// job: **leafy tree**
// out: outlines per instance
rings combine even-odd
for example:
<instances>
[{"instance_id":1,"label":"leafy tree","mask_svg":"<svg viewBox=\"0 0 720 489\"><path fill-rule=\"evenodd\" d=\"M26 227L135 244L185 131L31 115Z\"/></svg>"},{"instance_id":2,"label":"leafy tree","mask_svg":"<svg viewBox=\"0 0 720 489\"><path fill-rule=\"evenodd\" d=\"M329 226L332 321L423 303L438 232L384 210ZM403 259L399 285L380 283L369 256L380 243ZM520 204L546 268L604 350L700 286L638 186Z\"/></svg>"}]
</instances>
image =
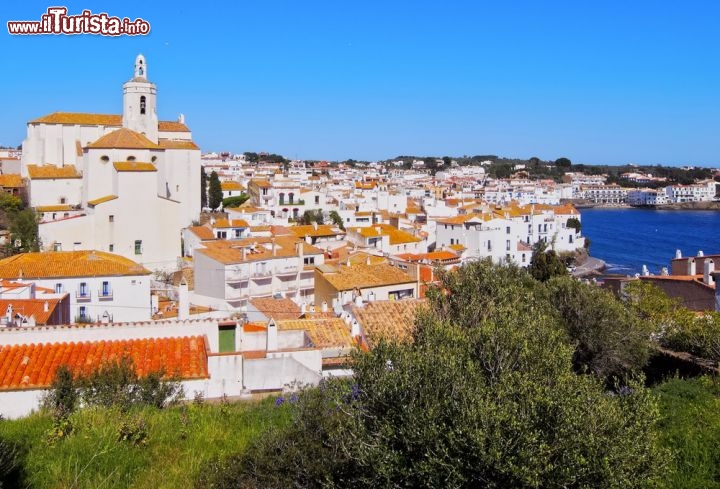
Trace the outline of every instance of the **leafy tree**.
<instances>
[{"instance_id":1,"label":"leafy tree","mask_svg":"<svg viewBox=\"0 0 720 489\"><path fill-rule=\"evenodd\" d=\"M568 228L573 228L576 232L580 233L582 227L581 225L581 221L577 218L572 217L567 220L566 224Z\"/></svg>"},{"instance_id":2,"label":"leafy tree","mask_svg":"<svg viewBox=\"0 0 720 489\"><path fill-rule=\"evenodd\" d=\"M254 152L246 152L242 154L245 156L245 161L249 162L250 163L257 163L259 159L258 154Z\"/></svg>"},{"instance_id":3,"label":"leafy tree","mask_svg":"<svg viewBox=\"0 0 720 489\"><path fill-rule=\"evenodd\" d=\"M296 220L297 224L303 225L307 225L311 224L315 222L320 225L324 224L324 214L322 209L316 209L312 210L308 209Z\"/></svg>"},{"instance_id":4,"label":"leafy tree","mask_svg":"<svg viewBox=\"0 0 720 489\"><path fill-rule=\"evenodd\" d=\"M444 164L444 166L449 168L452 162L452 158L448 156L444 156L442 159Z\"/></svg>"},{"instance_id":5,"label":"leafy tree","mask_svg":"<svg viewBox=\"0 0 720 489\"><path fill-rule=\"evenodd\" d=\"M56 371L55 375L48 392L43 400L43 406L51 411L57 416L67 416L74 412L78 406L79 400L79 388L70 369L66 365L61 365Z\"/></svg>"},{"instance_id":6,"label":"leafy tree","mask_svg":"<svg viewBox=\"0 0 720 489\"><path fill-rule=\"evenodd\" d=\"M242 194L237 196L228 197L222 200L222 204L223 208L233 208L238 207L247 201L251 197L246 194Z\"/></svg>"},{"instance_id":7,"label":"leafy tree","mask_svg":"<svg viewBox=\"0 0 720 489\"><path fill-rule=\"evenodd\" d=\"M201 176L200 180L201 186L201 209L207 207L208 202L207 187L208 183L207 182L208 179L204 167L201 167Z\"/></svg>"},{"instance_id":8,"label":"leafy tree","mask_svg":"<svg viewBox=\"0 0 720 489\"><path fill-rule=\"evenodd\" d=\"M564 328L570 338L576 345L573 357L574 368L581 372L585 371L609 380L639 372L649 359L652 350L651 335L658 331L654 322L642 320L635 312L620 301L609 291L593 285L584 284L567 276L553 278L546 282L551 302L560 314Z\"/></svg>"},{"instance_id":9,"label":"leafy tree","mask_svg":"<svg viewBox=\"0 0 720 489\"><path fill-rule=\"evenodd\" d=\"M14 253L31 252L39 251L40 247L40 242L38 230L38 217L34 210L30 209L24 209L13 214L11 218L10 233Z\"/></svg>"},{"instance_id":10,"label":"leafy tree","mask_svg":"<svg viewBox=\"0 0 720 489\"><path fill-rule=\"evenodd\" d=\"M567 270L563 262L553 249L548 251L545 243L539 241L533 248L533 252L528 270L531 275L537 280L544 282L555 276L567 275Z\"/></svg>"},{"instance_id":11,"label":"leafy tree","mask_svg":"<svg viewBox=\"0 0 720 489\"><path fill-rule=\"evenodd\" d=\"M570 169L572 165L571 161L567 158L563 157L556 159L554 163L556 167L562 168L564 170Z\"/></svg>"},{"instance_id":12,"label":"leafy tree","mask_svg":"<svg viewBox=\"0 0 720 489\"><path fill-rule=\"evenodd\" d=\"M326 380L319 388L302 391L294 403L279 406L290 411L293 421L286 429L275 429L257 439L244 454L217 464L212 478L201 481L198 487L405 487L490 488L523 487L650 487L658 484L665 470L668 455L658 448L655 426L659 416L654 396L636 381L610 394L596 376L576 376L571 369L572 345L568 342L553 306L543 297L545 288L517 266L497 267L486 261L468 264L456 272L441 272L442 288L431 289L429 308L418 317L411 341L382 343L368 353L355 353L352 380Z\"/></svg>"},{"instance_id":13,"label":"leafy tree","mask_svg":"<svg viewBox=\"0 0 720 489\"><path fill-rule=\"evenodd\" d=\"M331 221L332 222L342 230L345 230L344 224L342 218L336 210L332 210L329 214L329 217Z\"/></svg>"},{"instance_id":14,"label":"leafy tree","mask_svg":"<svg viewBox=\"0 0 720 489\"><path fill-rule=\"evenodd\" d=\"M208 201L208 206L214 211L218 209L222 203L223 196L222 191L221 184L218 176L216 172L212 171L209 178Z\"/></svg>"}]
</instances>

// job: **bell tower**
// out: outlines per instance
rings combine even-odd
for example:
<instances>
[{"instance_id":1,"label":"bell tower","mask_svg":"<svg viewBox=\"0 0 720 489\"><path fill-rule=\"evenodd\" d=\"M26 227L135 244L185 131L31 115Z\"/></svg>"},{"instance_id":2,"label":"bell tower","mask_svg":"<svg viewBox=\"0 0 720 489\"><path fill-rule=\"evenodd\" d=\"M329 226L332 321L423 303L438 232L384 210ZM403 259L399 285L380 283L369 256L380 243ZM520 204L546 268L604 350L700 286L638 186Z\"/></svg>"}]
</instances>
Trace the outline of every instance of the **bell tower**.
<instances>
[{"instance_id":1,"label":"bell tower","mask_svg":"<svg viewBox=\"0 0 720 489\"><path fill-rule=\"evenodd\" d=\"M156 109L157 90L155 85L147 79L147 66L144 56L140 54L136 57L134 69L134 77L123 85L123 116L122 121L123 127L143 134L154 143L158 143L158 119Z\"/></svg>"}]
</instances>

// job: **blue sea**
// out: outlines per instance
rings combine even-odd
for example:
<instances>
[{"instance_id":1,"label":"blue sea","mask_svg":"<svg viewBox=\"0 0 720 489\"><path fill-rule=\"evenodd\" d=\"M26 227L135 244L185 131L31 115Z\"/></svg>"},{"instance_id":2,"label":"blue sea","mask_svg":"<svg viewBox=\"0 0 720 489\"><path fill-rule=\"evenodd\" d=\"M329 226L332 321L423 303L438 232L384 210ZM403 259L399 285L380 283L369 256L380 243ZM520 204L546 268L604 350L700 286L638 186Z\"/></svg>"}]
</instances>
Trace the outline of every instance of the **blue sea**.
<instances>
[{"instance_id":1,"label":"blue sea","mask_svg":"<svg viewBox=\"0 0 720 489\"><path fill-rule=\"evenodd\" d=\"M582 231L585 236L591 238L590 255L604 260L608 266L606 273L632 274L640 272L644 263L652 273L659 274L662 267L670 267L670 262L675 256L676 249L680 249L683 256L695 256L700 249L706 254L720 254L720 211L671 211L636 209L595 209L581 209Z\"/></svg>"}]
</instances>

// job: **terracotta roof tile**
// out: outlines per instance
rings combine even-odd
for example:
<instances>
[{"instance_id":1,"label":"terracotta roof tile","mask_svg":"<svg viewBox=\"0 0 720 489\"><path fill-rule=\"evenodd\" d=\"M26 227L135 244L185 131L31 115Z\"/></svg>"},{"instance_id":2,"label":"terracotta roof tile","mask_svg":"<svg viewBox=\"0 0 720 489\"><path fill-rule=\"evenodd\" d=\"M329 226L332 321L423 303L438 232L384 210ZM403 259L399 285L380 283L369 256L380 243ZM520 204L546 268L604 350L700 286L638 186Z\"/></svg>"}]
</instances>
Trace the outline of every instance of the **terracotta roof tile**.
<instances>
[{"instance_id":1,"label":"terracotta roof tile","mask_svg":"<svg viewBox=\"0 0 720 489\"><path fill-rule=\"evenodd\" d=\"M294 330L305 330L313 346L320 348L353 347L354 343L351 334L350 327L341 318L320 318L318 319L306 319L284 320L276 321L276 325L280 331Z\"/></svg>"},{"instance_id":2,"label":"terracotta roof tile","mask_svg":"<svg viewBox=\"0 0 720 489\"><path fill-rule=\"evenodd\" d=\"M71 205L67 204L60 204L56 205L40 206L35 207L36 211L41 213L50 212L60 212L73 210Z\"/></svg>"},{"instance_id":3,"label":"terracotta roof tile","mask_svg":"<svg viewBox=\"0 0 720 489\"><path fill-rule=\"evenodd\" d=\"M387 340L402 341L410 338L418 311L426 304L424 300L412 299L406 299L397 301L377 301L368 303L361 307L353 306L352 313L362 328L369 346L373 347L382 339Z\"/></svg>"},{"instance_id":4,"label":"terracotta roof tile","mask_svg":"<svg viewBox=\"0 0 720 489\"><path fill-rule=\"evenodd\" d=\"M50 164L40 165L28 164L27 168L30 179L38 180L41 179L58 179L81 178L83 176L79 173L74 165L66 165L58 167L58 166Z\"/></svg>"},{"instance_id":5,"label":"terracotta roof tile","mask_svg":"<svg viewBox=\"0 0 720 489\"><path fill-rule=\"evenodd\" d=\"M197 150L201 149L192 141L190 140L179 140L159 139L158 146L163 149L176 149Z\"/></svg>"},{"instance_id":6,"label":"terracotta roof tile","mask_svg":"<svg viewBox=\"0 0 720 489\"><path fill-rule=\"evenodd\" d=\"M157 149L160 147L151 141L145 136L139 133L126 128L122 128L111 132L101 137L87 146L90 148L105 148L112 149L116 148L127 149Z\"/></svg>"},{"instance_id":7,"label":"terracotta roof tile","mask_svg":"<svg viewBox=\"0 0 720 489\"><path fill-rule=\"evenodd\" d=\"M59 298L27 299L0 299L0 311L6 311L8 306L12 305L15 313L25 316L34 316L37 325L46 325L58 304L62 301L62 297ZM48 306L48 310L45 312L45 302Z\"/></svg>"},{"instance_id":8,"label":"terracotta roof tile","mask_svg":"<svg viewBox=\"0 0 720 489\"><path fill-rule=\"evenodd\" d=\"M297 319L300 317L301 313L300 307L288 298L277 299L273 298L256 298L249 301L258 311L268 317L276 320Z\"/></svg>"},{"instance_id":9,"label":"terracotta roof tile","mask_svg":"<svg viewBox=\"0 0 720 489\"><path fill-rule=\"evenodd\" d=\"M387 224L374 224L376 225L366 227L354 228L355 232L366 238L368 237L389 236L389 241L390 245L395 245L416 242L420 242L421 239L407 232Z\"/></svg>"},{"instance_id":10,"label":"terracotta roof tile","mask_svg":"<svg viewBox=\"0 0 720 489\"><path fill-rule=\"evenodd\" d=\"M335 268L336 272L332 273L322 273L322 277L330 283L336 290L340 291L351 290L355 288L364 288L407 283L415 283L416 281L406 273L398 268L385 263L381 264L359 264L348 266L343 265Z\"/></svg>"},{"instance_id":11,"label":"terracotta roof tile","mask_svg":"<svg viewBox=\"0 0 720 489\"><path fill-rule=\"evenodd\" d=\"M122 125L122 116L114 114L71 113L67 112L55 112L31 121L30 123L66 124L91 125L118 126Z\"/></svg>"},{"instance_id":12,"label":"terracotta roof tile","mask_svg":"<svg viewBox=\"0 0 720 489\"><path fill-rule=\"evenodd\" d=\"M164 369L168 376L176 376L182 379L208 378L207 355L205 340L200 335L195 337L163 338L73 343L61 343L0 346L0 390L33 389L45 388L49 386L59 366L66 365L77 375L90 373L101 364L127 356L133 360L138 375L143 376L155 370Z\"/></svg>"},{"instance_id":13,"label":"terracotta roof tile","mask_svg":"<svg viewBox=\"0 0 720 489\"><path fill-rule=\"evenodd\" d=\"M106 252L91 250L87 251L68 251L23 253L0 260L0 277L8 279L15 279L22 275L23 279L97 276L119 276L148 275L152 273L140 265L124 257Z\"/></svg>"},{"instance_id":14,"label":"terracotta roof tile","mask_svg":"<svg viewBox=\"0 0 720 489\"><path fill-rule=\"evenodd\" d=\"M0 187L9 188L18 188L24 186L22 180L21 175L8 173L9 174L0 174Z\"/></svg>"},{"instance_id":15,"label":"terracotta roof tile","mask_svg":"<svg viewBox=\"0 0 720 489\"><path fill-rule=\"evenodd\" d=\"M190 232L194 234L202 240L212 240L216 239L216 238L211 229L205 225L199 226L193 226L188 228Z\"/></svg>"},{"instance_id":16,"label":"terracotta roof tile","mask_svg":"<svg viewBox=\"0 0 720 489\"><path fill-rule=\"evenodd\" d=\"M233 190L241 191L246 190L244 186L238 182L234 181L224 181L222 182L221 183L221 189L224 191L235 191Z\"/></svg>"},{"instance_id":17,"label":"terracotta roof tile","mask_svg":"<svg viewBox=\"0 0 720 489\"><path fill-rule=\"evenodd\" d=\"M190 132L190 129L183 123L175 121L159 121L158 126L158 130L162 132Z\"/></svg>"},{"instance_id":18,"label":"terracotta roof tile","mask_svg":"<svg viewBox=\"0 0 720 489\"><path fill-rule=\"evenodd\" d=\"M148 162L126 161L123 162L114 162L113 165L116 171L121 172L153 172L158 171L154 164Z\"/></svg>"},{"instance_id":19,"label":"terracotta roof tile","mask_svg":"<svg viewBox=\"0 0 720 489\"><path fill-rule=\"evenodd\" d=\"M344 235L345 231L334 225L319 225L316 227L313 225L297 225L289 228L289 230L299 238L304 238L305 236L316 237L323 237Z\"/></svg>"},{"instance_id":20,"label":"terracotta roof tile","mask_svg":"<svg viewBox=\"0 0 720 489\"><path fill-rule=\"evenodd\" d=\"M118 198L118 196L114 195L108 195L96 199L90 200L86 203L91 206L95 206L106 202L114 200Z\"/></svg>"}]
</instances>

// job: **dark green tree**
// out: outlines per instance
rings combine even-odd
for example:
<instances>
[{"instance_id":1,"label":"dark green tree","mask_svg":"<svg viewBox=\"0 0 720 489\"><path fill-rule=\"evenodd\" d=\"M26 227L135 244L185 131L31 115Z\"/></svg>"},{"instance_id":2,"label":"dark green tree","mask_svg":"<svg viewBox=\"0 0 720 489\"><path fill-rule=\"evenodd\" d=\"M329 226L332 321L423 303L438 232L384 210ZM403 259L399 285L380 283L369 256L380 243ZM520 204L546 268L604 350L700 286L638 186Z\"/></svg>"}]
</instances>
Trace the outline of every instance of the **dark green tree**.
<instances>
[{"instance_id":1,"label":"dark green tree","mask_svg":"<svg viewBox=\"0 0 720 489\"><path fill-rule=\"evenodd\" d=\"M569 228L573 228L576 232L580 232L582 227L581 225L581 221L577 218L572 217L567 220L566 225Z\"/></svg>"},{"instance_id":2,"label":"dark green tree","mask_svg":"<svg viewBox=\"0 0 720 489\"><path fill-rule=\"evenodd\" d=\"M441 273L442 286L430 291L428 309L419 315L410 341L380 342L372 351L354 355L352 380L327 380L317 389L304 390L294 399L279 399L280 409L288 409L293 422L258 438L244 454L214 465L197 487L298 487L311 488L350 487L443 488L566 487L654 487L666 471L667 454L658 449L656 430L658 412L655 398L639 383L633 382L611 394L597 377L572 373L572 347L542 285L514 266L497 267L486 261L470 264L456 271Z\"/></svg>"},{"instance_id":3,"label":"dark green tree","mask_svg":"<svg viewBox=\"0 0 720 489\"><path fill-rule=\"evenodd\" d=\"M201 167L201 175L200 179L201 189L201 210L208 206L208 198L207 191L208 179L204 167Z\"/></svg>"},{"instance_id":4,"label":"dark green tree","mask_svg":"<svg viewBox=\"0 0 720 489\"><path fill-rule=\"evenodd\" d=\"M342 230L345 230L344 224L342 218L336 210L333 210L329 212L329 217L331 221L332 222Z\"/></svg>"},{"instance_id":5,"label":"dark green tree","mask_svg":"<svg viewBox=\"0 0 720 489\"><path fill-rule=\"evenodd\" d=\"M572 165L571 160L567 159L569 158L562 157L555 160L555 166L564 170L566 170L570 169Z\"/></svg>"},{"instance_id":6,"label":"dark green tree","mask_svg":"<svg viewBox=\"0 0 720 489\"><path fill-rule=\"evenodd\" d=\"M34 210L30 209L25 209L12 214L10 227L11 243L13 248L13 252L17 253L28 252L35 252L40 250L40 241L38 231L38 217Z\"/></svg>"},{"instance_id":7,"label":"dark green tree","mask_svg":"<svg viewBox=\"0 0 720 489\"><path fill-rule=\"evenodd\" d=\"M246 161L250 163L257 163L259 159L258 154L254 152L247 152L243 153L245 157L245 161Z\"/></svg>"},{"instance_id":8,"label":"dark green tree","mask_svg":"<svg viewBox=\"0 0 720 489\"><path fill-rule=\"evenodd\" d=\"M531 260L528 271L532 277L539 281L544 282L555 276L567 275L567 269L561 258L557 254L554 250L547 250L547 246L544 242L540 241L534 245Z\"/></svg>"},{"instance_id":9,"label":"dark green tree","mask_svg":"<svg viewBox=\"0 0 720 489\"><path fill-rule=\"evenodd\" d=\"M210 209L214 211L218 209L222 203L223 195L220 181L218 176L216 172L212 171L209 178L208 195L208 205Z\"/></svg>"},{"instance_id":10,"label":"dark green tree","mask_svg":"<svg viewBox=\"0 0 720 489\"><path fill-rule=\"evenodd\" d=\"M324 214L322 209L308 209L296 220L297 224L304 225L308 225L314 222L320 225L324 224Z\"/></svg>"},{"instance_id":11,"label":"dark green tree","mask_svg":"<svg viewBox=\"0 0 720 489\"><path fill-rule=\"evenodd\" d=\"M651 337L653 333L659 333L656 321L644 321L635 312L620 301L609 291L596 286L582 283L568 276L552 278L546 282L550 300L559 313L565 330L570 338L576 344L573 357L575 371L591 373L609 381L638 373L647 362L653 347Z\"/></svg>"}]
</instances>

